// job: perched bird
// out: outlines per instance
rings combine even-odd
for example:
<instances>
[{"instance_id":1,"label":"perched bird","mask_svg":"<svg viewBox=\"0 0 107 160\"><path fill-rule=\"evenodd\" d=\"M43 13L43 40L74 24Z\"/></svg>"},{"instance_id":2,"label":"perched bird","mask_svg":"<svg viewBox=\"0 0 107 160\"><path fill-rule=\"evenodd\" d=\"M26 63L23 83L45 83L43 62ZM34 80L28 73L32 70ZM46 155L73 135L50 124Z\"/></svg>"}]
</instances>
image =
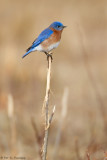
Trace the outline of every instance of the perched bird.
<instances>
[{"instance_id":1,"label":"perched bird","mask_svg":"<svg viewBox=\"0 0 107 160\"><path fill-rule=\"evenodd\" d=\"M51 56L52 59L52 55L49 54L50 51L58 47L58 46L60 42L61 36L63 29L67 26L65 26L60 22L53 22L49 27L42 31L38 37L26 51L28 51L23 55L22 59L23 58L26 56L30 53L34 51L37 51L44 52L47 56L48 59L48 56Z\"/></svg>"}]
</instances>

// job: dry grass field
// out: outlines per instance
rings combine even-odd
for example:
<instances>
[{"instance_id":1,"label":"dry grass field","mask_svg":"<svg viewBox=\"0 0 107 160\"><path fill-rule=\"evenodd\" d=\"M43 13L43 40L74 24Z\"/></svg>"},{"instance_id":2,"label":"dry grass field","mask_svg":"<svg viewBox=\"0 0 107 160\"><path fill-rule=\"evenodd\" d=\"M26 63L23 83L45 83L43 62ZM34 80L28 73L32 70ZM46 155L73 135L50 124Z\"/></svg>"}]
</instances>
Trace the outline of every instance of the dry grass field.
<instances>
[{"instance_id":1,"label":"dry grass field","mask_svg":"<svg viewBox=\"0 0 107 160\"><path fill-rule=\"evenodd\" d=\"M24 59L21 58L25 51L31 44L41 31L47 27L54 21L61 21L63 24L69 26L63 31L61 42L58 48L54 50L51 77L51 88L50 113L54 105L56 105L56 111L50 129L48 149L48 160L106 160L107 156L107 76L107 0L62 0L53 0L55 1L47 0L0 0L0 71L0 159L13 159L40 160L40 145L42 147L44 130L44 114L42 110L42 107L45 94L47 66L47 62L45 54L37 52L34 52ZM64 91L67 86L69 92L65 117L61 116L62 110L62 104ZM60 132L59 141L56 148L57 138L58 132Z\"/></svg>"}]
</instances>

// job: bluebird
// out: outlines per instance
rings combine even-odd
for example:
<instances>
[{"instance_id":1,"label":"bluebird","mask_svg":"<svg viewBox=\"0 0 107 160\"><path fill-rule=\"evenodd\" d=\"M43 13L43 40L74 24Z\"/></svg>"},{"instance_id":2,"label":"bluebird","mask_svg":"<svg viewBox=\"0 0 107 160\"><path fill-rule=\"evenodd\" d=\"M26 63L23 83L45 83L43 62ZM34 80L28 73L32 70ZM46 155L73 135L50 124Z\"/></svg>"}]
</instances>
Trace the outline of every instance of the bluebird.
<instances>
[{"instance_id":1,"label":"bluebird","mask_svg":"<svg viewBox=\"0 0 107 160\"><path fill-rule=\"evenodd\" d=\"M34 51L38 51L43 52L47 55L47 59L49 55L50 57L50 51L58 47L58 46L60 42L61 36L63 29L67 26L64 26L61 22L55 21L57 22L54 22L47 28L40 33L40 34L35 40L32 44L26 51L28 51L23 55L22 59L23 58L29 54L30 53ZM51 57L52 59L52 54Z\"/></svg>"}]
</instances>

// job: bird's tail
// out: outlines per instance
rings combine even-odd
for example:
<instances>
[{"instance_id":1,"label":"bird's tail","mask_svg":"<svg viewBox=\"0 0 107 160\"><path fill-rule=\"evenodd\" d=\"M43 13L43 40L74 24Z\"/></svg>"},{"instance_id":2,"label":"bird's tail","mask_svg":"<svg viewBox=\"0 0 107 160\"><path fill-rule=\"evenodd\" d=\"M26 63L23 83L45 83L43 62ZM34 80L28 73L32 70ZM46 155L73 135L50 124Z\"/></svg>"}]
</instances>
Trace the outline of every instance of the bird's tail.
<instances>
[{"instance_id":1,"label":"bird's tail","mask_svg":"<svg viewBox=\"0 0 107 160\"><path fill-rule=\"evenodd\" d=\"M26 52L22 57L23 58L28 55L28 54L32 52L32 50L30 50Z\"/></svg>"}]
</instances>

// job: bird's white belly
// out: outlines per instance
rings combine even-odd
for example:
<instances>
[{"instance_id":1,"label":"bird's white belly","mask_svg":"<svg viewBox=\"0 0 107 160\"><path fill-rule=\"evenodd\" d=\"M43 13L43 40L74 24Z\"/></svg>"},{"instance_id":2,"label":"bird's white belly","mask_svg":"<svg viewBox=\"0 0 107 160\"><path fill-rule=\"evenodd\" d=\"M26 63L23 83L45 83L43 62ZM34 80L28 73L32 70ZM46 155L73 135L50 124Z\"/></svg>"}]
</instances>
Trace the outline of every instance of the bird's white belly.
<instances>
[{"instance_id":1,"label":"bird's white belly","mask_svg":"<svg viewBox=\"0 0 107 160\"><path fill-rule=\"evenodd\" d=\"M47 47L46 48L41 45L43 44L41 44L36 47L35 47L33 51L38 51L45 52L49 52L54 49L57 48L60 42L56 42L58 43L55 43Z\"/></svg>"},{"instance_id":2,"label":"bird's white belly","mask_svg":"<svg viewBox=\"0 0 107 160\"><path fill-rule=\"evenodd\" d=\"M48 51L50 51L58 47L58 46L60 42L55 43L53 44L48 47Z\"/></svg>"}]
</instances>

